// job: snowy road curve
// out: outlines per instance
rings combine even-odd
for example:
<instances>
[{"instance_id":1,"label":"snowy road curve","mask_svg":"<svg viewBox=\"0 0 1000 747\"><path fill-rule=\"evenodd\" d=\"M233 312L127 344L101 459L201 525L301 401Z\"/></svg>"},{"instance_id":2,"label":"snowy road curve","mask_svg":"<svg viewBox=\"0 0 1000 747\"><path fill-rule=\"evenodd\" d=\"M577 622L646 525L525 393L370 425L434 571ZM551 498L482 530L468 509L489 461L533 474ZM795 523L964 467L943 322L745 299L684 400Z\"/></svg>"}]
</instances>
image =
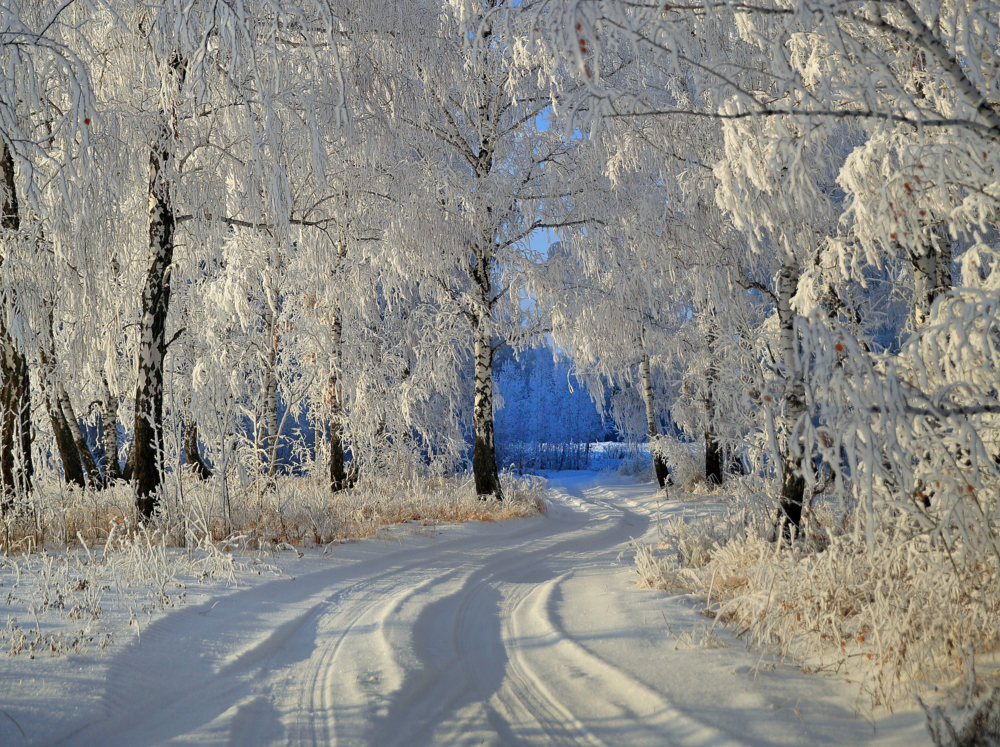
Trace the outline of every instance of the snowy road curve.
<instances>
[{"instance_id":1,"label":"snowy road curve","mask_svg":"<svg viewBox=\"0 0 1000 747\"><path fill-rule=\"evenodd\" d=\"M753 681L733 667L760 659L735 647L718 651L678 648L665 629L689 630L700 621L688 605L630 587L632 576L626 560L615 562L630 540L653 531L654 509L649 488L588 486L582 476L555 480L547 516L498 524L451 527L435 535L347 546L329 567L291 580L274 581L165 615L105 664L100 705L50 743L64 745L439 745L729 746L766 744L845 743L871 740L872 728L842 707L844 699L816 694L815 703L802 704L801 685L781 672ZM812 689L835 686L813 678Z\"/></svg>"}]
</instances>

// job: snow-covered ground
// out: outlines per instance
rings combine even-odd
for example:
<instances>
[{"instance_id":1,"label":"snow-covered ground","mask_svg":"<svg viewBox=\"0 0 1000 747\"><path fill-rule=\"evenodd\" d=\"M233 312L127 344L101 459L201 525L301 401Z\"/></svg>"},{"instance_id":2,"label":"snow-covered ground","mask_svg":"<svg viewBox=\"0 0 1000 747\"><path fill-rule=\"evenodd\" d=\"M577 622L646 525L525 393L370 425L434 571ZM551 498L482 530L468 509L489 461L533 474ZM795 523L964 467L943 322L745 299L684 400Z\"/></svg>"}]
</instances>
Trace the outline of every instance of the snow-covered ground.
<instances>
[{"instance_id":1,"label":"snow-covered ground","mask_svg":"<svg viewBox=\"0 0 1000 747\"><path fill-rule=\"evenodd\" d=\"M184 605L157 614L138 636L125 617L107 653L53 658L10 657L0 663L0 745L412 745L560 745L655 746L872 744L885 746L930 744L920 712L872 715L857 711L857 688L840 680L804 674L793 664L777 665L698 614L691 599L635 589L630 540L656 541L657 507L652 487L593 473L553 474L547 515L529 519L395 532L393 537L338 546L325 558L318 552L280 561L291 578L252 574L236 589L191 585ZM711 505L665 504L662 513L712 509Z\"/></svg>"}]
</instances>

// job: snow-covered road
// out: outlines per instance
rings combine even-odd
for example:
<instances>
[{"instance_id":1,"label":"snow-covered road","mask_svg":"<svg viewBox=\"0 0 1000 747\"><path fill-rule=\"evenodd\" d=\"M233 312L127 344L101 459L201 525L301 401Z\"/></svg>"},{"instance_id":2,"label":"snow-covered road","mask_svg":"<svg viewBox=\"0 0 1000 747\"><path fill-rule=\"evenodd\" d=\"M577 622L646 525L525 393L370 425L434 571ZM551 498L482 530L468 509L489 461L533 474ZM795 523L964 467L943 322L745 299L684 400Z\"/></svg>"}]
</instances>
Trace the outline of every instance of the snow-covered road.
<instances>
[{"instance_id":1,"label":"snow-covered road","mask_svg":"<svg viewBox=\"0 0 1000 747\"><path fill-rule=\"evenodd\" d=\"M574 745L615 746L813 744L926 744L921 718L906 713L880 721L878 731L853 712L855 690L834 680L805 676L793 668L757 667L762 658L723 633L730 647L709 649L687 644L710 622L694 613L688 600L634 589L628 542L656 531L651 487L616 483L605 476L564 473L553 481L547 516L504 523L450 527L439 533L404 535L395 543L367 542L337 548L334 561L292 580L276 580L168 613L111 658L61 660L81 669L60 683L58 665L48 664L50 683L5 703L24 735L0 728L2 744L129 745ZM47 720L45 710L61 707L45 697L72 698L75 691L82 696L69 712ZM85 688L104 688L86 699Z\"/></svg>"}]
</instances>

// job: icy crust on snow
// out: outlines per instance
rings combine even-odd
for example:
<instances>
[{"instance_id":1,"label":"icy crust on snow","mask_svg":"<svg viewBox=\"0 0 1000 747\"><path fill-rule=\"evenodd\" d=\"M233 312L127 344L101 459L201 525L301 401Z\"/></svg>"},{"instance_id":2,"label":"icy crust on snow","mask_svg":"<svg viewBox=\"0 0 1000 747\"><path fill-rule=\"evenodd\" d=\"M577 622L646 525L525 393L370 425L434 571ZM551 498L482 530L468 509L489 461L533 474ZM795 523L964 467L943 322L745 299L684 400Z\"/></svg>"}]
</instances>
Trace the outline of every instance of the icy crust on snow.
<instances>
[{"instance_id":1,"label":"icy crust on snow","mask_svg":"<svg viewBox=\"0 0 1000 747\"><path fill-rule=\"evenodd\" d=\"M630 553L633 541L655 537L657 518L653 489L604 475L562 473L553 478L547 515L515 521L421 529L333 548L330 555L285 553L273 561L283 578L244 566L235 575L240 585L188 584L184 604L158 611L136 632L127 612L104 610L103 622L118 621L106 655L4 659L0 674L0 745L133 745L315 745L554 744L613 745L928 744L922 714L912 710L870 720L855 713L855 690L833 678L806 675L747 650L728 632L697 613L695 599L635 589Z\"/></svg>"}]
</instances>

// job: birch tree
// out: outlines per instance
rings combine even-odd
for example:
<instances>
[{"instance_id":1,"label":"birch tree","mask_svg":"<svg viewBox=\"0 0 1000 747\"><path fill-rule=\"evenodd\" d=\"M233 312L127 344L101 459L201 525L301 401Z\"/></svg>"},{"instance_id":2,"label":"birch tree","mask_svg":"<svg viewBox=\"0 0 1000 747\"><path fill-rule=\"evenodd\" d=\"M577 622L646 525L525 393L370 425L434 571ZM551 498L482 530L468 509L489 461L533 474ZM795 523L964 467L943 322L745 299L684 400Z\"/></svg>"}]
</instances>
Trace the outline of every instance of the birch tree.
<instances>
[{"instance_id":1,"label":"birch tree","mask_svg":"<svg viewBox=\"0 0 1000 747\"><path fill-rule=\"evenodd\" d=\"M56 181L58 198L54 216L61 220L73 212L71 202L82 175L87 171L87 128L95 112L87 68L74 48L86 44L86 19L67 5L41 3L9 3L0 8L0 33L4 37L0 53L0 225L2 231L4 275L8 278L20 275L17 267L10 266L21 256L30 256L31 235L23 221L30 210L38 215L46 182ZM15 285L0 283L0 485L0 506L7 507L13 494L24 494L31 489L34 467L31 450L31 399L27 358L24 348L31 335L26 319L27 299L20 298Z\"/></svg>"},{"instance_id":2,"label":"birch tree","mask_svg":"<svg viewBox=\"0 0 1000 747\"><path fill-rule=\"evenodd\" d=\"M523 344L531 339L534 321L521 311L521 290L538 263L528 250L526 239L536 230L585 222L591 217L578 212L566 185L574 145L550 130L541 130L538 123L552 103L547 88L538 85L539 68L518 69L488 19L491 10L505 11L505 3L472 2L449 5L430 2L413 7L402 26L382 30L379 37L384 95L371 99L399 129L409 149L407 166L421 182L421 198L399 216L385 236L387 245L404 251L413 271L427 287L421 292L435 291L442 309L465 320L474 372L473 447L472 463L478 495L502 498L494 445L493 358L500 346ZM470 22L476 29L477 43L472 45L464 32ZM412 227L417 220L426 230L413 236Z\"/></svg>"},{"instance_id":3,"label":"birch tree","mask_svg":"<svg viewBox=\"0 0 1000 747\"><path fill-rule=\"evenodd\" d=\"M7 509L13 494L23 494L30 491L33 471L31 448L31 403L27 361L9 327L8 316L16 315L13 289L4 288L0 301L0 394L0 500L0 507ZM20 222L19 206L14 176L14 162L8 142L4 140L0 145L0 185L3 191L2 212L0 222L6 246L19 240Z\"/></svg>"},{"instance_id":4,"label":"birch tree","mask_svg":"<svg viewBox=\"0 0 1000 747\"><path fill-rule=\"evenodd\" d=\"M164 362L169 342L171 281L177 261L173 251L180 231L191 248L219 241L232 226L268 232L277 243L286 243L295 217L287 171L289 156L284 135L288 118L304 114L306 137L293 143L309 146L316 119L308 110L286 97L280 61L284 49L294 49L297 39L314 52L308 19L320 14L330 51L320 56L336 58L340 29L328 9L311 6L273 15L256 6L194 6L165 5L154 12L140 11L127 16L134 37L122 45L152 87L154 100L137 101L137 113L150 131L147 189L150 198L147 271L143 287L136 352L138 369L131 462L140 513L149 517L156 504L155 494L161 482L163 383ZM293 80L307 90L317 71L315 62Z\"/></svg>"}]
</instances>

